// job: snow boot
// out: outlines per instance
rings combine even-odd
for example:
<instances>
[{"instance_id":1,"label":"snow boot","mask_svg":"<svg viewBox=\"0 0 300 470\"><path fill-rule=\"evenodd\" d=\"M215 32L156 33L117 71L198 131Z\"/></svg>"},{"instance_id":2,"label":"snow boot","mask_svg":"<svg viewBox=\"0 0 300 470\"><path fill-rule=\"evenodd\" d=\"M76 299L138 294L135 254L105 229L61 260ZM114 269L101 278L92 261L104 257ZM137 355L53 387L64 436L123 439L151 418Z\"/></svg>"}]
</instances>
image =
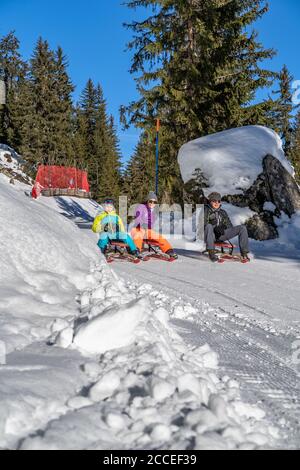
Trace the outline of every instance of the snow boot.
<instances>
[{"instance_id":1,"label":"snow boot","mask_svg":"<svg viewBox=\"0 0 300 470\"><path fill-rule=\"evenodd\" d=\"M178 255L175 253L173 249L169 250L166 253L171 259L176 260L178 259Z\"/></svg>"},{"instance_id":2,"label":"snow boot","mask_svg":"<svg viewBox=\"0 0 300 470\"><path fill-rule=\"evenodd\" d=\"M140 250L134 250L136 251L132 251L130 254L133 258L141 260L142 258L143 260L143 257L139 251Z\"/></svg>"},{"instance_id":3,"label":"snow boot","mask_svg":"<svg viewBox=\"0 0 300 470\"><path fill-rule=\"evenodd\" d=\"M243 262L250 262L251 260L249 256L249 253L244 252L246 253L241 253L241 257Z\"/></svg>"},{"instance_id":4,"label":"snow boot","mask_svg":"<svg viewBox=\"0 0 300 470\"><path fill-rule=\"evenodd\" d=\"M208 250L208 253L210 261L213 261L211 262L215 263L219 261L219 259L216 255L216 254L215 250Z\"/></svg>"}]
</instances>

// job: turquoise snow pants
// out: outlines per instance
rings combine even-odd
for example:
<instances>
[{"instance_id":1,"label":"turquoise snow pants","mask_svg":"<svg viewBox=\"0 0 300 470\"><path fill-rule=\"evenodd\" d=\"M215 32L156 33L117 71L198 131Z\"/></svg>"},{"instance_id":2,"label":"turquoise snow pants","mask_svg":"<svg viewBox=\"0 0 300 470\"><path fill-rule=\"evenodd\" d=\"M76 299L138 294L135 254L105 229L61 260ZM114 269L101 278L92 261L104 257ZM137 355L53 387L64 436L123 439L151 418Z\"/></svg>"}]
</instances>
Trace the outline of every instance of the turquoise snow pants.
<instances>
[{"instance_id":1,"label":"turquoise snow pants","mask_svg":"<svg viewBox=\"0 0 300 470\"><path fill-rule=\"evenodd\" d=\"M124 232L122 232L111 234L106 232L102 232L100 236L98 243L98 247L100 248L101 252L104 252L108 246L111 240L112 241L113 241L127 244L131 253L137 251L137 248L133 240L130 235Z\"/></svg>"}]
</instances>

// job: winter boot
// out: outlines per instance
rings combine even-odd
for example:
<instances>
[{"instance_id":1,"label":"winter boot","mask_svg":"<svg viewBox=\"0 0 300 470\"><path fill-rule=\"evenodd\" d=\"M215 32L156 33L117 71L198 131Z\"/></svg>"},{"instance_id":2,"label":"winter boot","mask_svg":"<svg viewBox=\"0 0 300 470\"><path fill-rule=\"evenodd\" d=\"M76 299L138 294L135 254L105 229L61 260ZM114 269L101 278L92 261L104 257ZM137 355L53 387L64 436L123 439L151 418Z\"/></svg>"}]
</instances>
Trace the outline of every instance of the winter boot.
<instances>
[{"instance_id":1,"label":"winter boot","mask_svg":"<svg viewBox=\"0 0 300 470\"><path fill-rule=\"evenodd\" d=\"M166 253L169 257L175 260L179 259L178 258L178 255L175 253L173 249L169 250Z\"/></svg>"},{"instance_id":2,"label":"winter boot","mask_svg":"<svg viewBox=\"0 0 300 470\"><path fill-rule=\"evenodd\" d=\"M249 253L245 252L242 252L241 254L242 260L246 262L250 262L251 260L249 256Z\"/></svg>"},{"instance_id":3,"label":"winter boot","mask_svg":"<svg viewBox=\"0 0 300 470\"><path fill-rule=\"evenodd\" d=\"M138 251L140 250L137 250L133 251L130 253L133 258L138 259L143 259L143 258L140 252Z\"/></svg>"},{"instance_id":4,"label":"winter boot","mask_svg":"<svg viewBox=\"0 0 300 470\"><path fill-rule=\"evenodd\" d=\"M215 250L208 250L208 253L210 261L213 261L211 262L215 263L219 261L219 259L216 255L216 254Z\"/></svg>"}]
</instances>

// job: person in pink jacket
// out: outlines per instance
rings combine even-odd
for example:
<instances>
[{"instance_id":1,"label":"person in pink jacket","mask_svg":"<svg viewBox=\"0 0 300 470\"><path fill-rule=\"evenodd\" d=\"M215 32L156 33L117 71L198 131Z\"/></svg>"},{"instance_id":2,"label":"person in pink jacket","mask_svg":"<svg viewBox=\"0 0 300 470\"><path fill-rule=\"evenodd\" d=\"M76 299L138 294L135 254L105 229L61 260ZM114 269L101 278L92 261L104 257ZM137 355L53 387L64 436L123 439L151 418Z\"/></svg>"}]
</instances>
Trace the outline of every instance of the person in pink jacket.
<instances>
[{"instance_id":1,"label":"person in pink jacket","mask_svg":"<svg viewBox=\"0 0 300 470\"><path fill-rule=\"evenodd\" d=\"M157 218L155 208L158 203L158 198L154 192L150 192L145 203L139 205L136 211L134 225L131 234L136 246L141 253L144 241L145 240L153 241L159 243L159 246L162 252L168 255L172 258L177 259L178 255L174 252L173 248L169 242L161 235L154 230L155 223Z\"/></svg>"}]
</instances>

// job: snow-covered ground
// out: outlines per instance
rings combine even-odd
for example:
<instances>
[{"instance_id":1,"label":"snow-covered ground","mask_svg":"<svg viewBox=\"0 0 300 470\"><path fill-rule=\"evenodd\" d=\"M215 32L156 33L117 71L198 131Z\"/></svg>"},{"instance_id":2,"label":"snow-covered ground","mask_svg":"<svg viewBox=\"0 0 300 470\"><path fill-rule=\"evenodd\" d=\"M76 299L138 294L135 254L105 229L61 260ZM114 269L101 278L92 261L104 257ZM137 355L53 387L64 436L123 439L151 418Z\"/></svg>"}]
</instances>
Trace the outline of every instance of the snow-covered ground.
<instances>
[{"instance_id":1,"label":"snow-covered ground","mask_svg":"<svg viewBox=\"0 0 300 470\"><path fill-rule=\"evenodd\" d=\"M300 337L300 297L299 254L295 250L300 218L295 216L293 224L282 223L282 240L263 244L253 243L254 262L249 265L231 264L213 266L198 254L199 245L178 240L174 241L180 255L179 261L172 264L154 261L137 265L115 264L112 271L105 263L96 246L97 238L89 229L98 207L91 201L68 198L44 198L34 201L24 194L28 188L20 183L10 187L7 177L0 175L1 262L0 285L0 349L6 347L6 363L0 366L0 448L25 449L211 449L297 448L300 442L299 368L293 346ZM284 251L281 244L286 239L290 243Z\"/></svg>"}]
</instances>

